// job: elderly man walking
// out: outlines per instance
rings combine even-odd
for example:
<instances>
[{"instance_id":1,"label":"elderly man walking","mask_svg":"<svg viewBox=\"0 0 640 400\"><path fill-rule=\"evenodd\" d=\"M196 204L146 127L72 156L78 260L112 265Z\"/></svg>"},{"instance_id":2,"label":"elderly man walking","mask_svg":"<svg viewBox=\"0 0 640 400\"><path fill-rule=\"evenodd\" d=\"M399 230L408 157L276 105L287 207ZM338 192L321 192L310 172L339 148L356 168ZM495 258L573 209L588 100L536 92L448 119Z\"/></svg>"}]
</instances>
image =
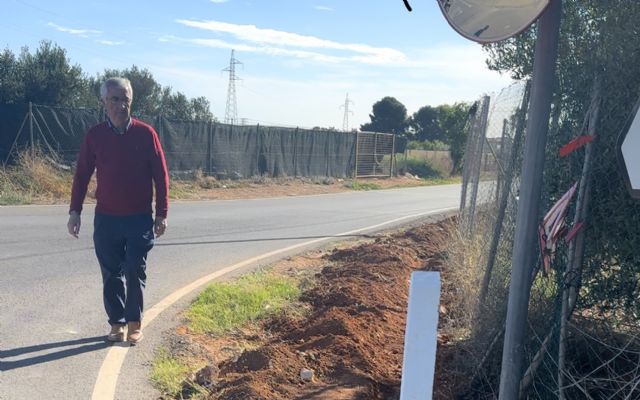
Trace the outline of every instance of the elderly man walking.
<instances>
[{"instance_id":1,"label":"elderly man walking","mask_svg":"<svg viewBox=\"0 0 640 400\"><path fill-rule=\"evenodd\" d=\"M130 110L133 94L130 82L123 78L109 78L101 85L100 92L101 101L106 111L106 121L93 127L87 132L79 152L72 190L69 218L67 226L70 234L77 238L80 232L82 207L90 180L95 170L97 182L93 240L96 254L102 273L104 305L111 329L107 337L108 341L119 342L125 341L125 327L127 327L127 341L133 346L142 340L143 291L146 283L146 261L148 253L154 245L154 233L158 237L164 234L167 226L168 196L168 175L164 155L156 132L152 127L131 117ZM155 188L155 221L153 217L152 203Z\"/></svg>"}]
</instances>

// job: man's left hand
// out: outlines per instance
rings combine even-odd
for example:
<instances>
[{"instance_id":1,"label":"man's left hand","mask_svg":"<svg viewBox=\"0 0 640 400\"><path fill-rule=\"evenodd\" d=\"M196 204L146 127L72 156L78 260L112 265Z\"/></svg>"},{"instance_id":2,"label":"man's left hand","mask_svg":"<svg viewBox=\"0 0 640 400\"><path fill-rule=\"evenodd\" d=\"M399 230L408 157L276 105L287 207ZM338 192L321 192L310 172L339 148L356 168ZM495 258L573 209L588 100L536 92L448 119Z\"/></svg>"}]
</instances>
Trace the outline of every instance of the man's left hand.
<instances>
[{"instance_id":1,"label":"man's left hand","mask_svg":"<svg viewBox=\"0 0 640 400\"><path fill-rule=\"evenodd\" d=\"M157 237L158 237L162 236L165 232L167 227L167 222L166 218L162 217L156 217L154 223L154 232L156 236Z\"/></svg>"}]
</instances>

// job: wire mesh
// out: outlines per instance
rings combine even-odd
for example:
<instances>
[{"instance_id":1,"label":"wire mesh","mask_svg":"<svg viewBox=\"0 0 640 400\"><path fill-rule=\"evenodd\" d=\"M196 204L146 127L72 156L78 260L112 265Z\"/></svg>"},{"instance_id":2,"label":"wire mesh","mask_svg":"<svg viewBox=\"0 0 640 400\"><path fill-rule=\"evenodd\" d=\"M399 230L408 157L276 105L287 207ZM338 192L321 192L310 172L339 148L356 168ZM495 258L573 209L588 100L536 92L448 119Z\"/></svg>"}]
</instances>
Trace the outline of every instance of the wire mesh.
<instances>
[{"instance_id":1,"label":"wire mesh","mask_svg":"<svg viewBox=\"0 0 640 400\"><path fill-rule=\"evenodd\" d=\"M393 165L393 158L395 154L394 147L394 141L395 135L391 134L367 132L357 132L356 161L356 169L355 173L356 177L372 177L391 176Z\"/></svg>"},{"instance_id":2,"label":"wire mesh","mask_svg":"<svg viewBox=\"0 0 640 400\"><path fill-rule=\"evenodd\" d=\"M523 349L526 369L521 382L521 398L555 399L561 396L567 399L640 399L640 330L637 325L640 307L640 202L630 197L618 159L618 137L624 128L639 94L640 72L628 66L640 62L640 56L629 41L620 40L627 29L636 32L640 8L635 2L617 1L615 6L603 8L602 3L566 1L564 29L574 29L574 36L564 36L561 43L558 87L552 105L544 168L540 220L573 185L584 181L582 205L578 207L579 190L570 202L564 219L566 226L550 253L542 253L538 243L532 243L540 257L531 265L532 279L526 344ZM478 310L472 335L478 349L472 352L473 369L481 369L491 363L491 368L475 375L469 389L470 398L494 398L498 385L501 344L489 346L504 323L507 300L524 133L520 133L524 116L518 109L526 109L526 85L522 82L508 88L498 95L478 101L476 114L471 122L464 163L460 231L477 241L481 250L473 260L478 270ZM561 157L560 149L579 137L591 137L593 141L576 145L573 151ZM549 271L542 269L544 255L552 254ZM489 105L484 128L480 117L487 101Z\"/></svg>"},{"instance_id":3,"label":"wire mesh","mask_svg":"<svg viewBox=\"0 0 640 400\"><path fill-rule=\"evenodd\" d=\"M184 121L167 119L162 116L151 117L139 116L140 120L154 127L162 144L169 170L175 176L189 175L198 171L224 179L245 179L257 177L328 177L345 178L354 176L356 153L356 133L253 125L231 125L208 121ZM20 151L29 148L39 148L60 162L60 166L69 166L74 163L85 133L93 126L104 119L99 109L58 108L34 104L27 109L9 106L0 108L0 128L8 134L0 136L0 159L4 166L16 157ZM373 176L391 175L393 136L386 134L366 134L362 149L366 152L359 157L362 166Z\"/></svg>"}]
</instances>

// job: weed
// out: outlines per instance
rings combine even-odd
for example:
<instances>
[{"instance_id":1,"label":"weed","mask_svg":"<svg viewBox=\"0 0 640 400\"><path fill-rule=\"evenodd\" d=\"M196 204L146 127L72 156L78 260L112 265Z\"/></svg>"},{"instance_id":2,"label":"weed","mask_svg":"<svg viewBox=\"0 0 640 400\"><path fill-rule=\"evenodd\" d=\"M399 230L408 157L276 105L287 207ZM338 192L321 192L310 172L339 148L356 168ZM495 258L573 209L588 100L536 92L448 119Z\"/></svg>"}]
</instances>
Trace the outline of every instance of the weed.
<instances>
[{"instance_id":1,"label":"weed","mask_svg":"<svg viewBox=\"0 0 640 400\"><path fill-rule=\"evenodd\" d=\"M0 169L0 204L23 204L38 200L48 201L70 198L72 175L68 169L64 169L54 158L46 157L39 152L24 151L18 154L16 165Z\"/></svg>"},{"instance_id":2,"label":"weed","mask_svg":"<svg viewBox=\"0 0 640 400\"><path fill-rule=\"evenodd\" d=\"M164 348L160 348L156 356L152 362L152 368L150 378L153 385L164 394L173 398L185 398L184 393L188 393L187 398L193 399L198 398L205 398L208 390L192 381L190 377L197 368L191 367L171 356Z\"/></svg>"},{"instance_id":3,"label":"weed","mask_svg":"<svg viewBox=\"0 0 640 400\"><path fill-rule=\"evenodd\" d=\"M187 317L190 329L196 332L206 332L216 334L233 331L247 323L281 311L285 308L285 305L299 297L300 290L293 279L273 275L263 272L258 272L241 277L238 281L213 283L199 295L187 312Z\"/></svg>"},{"instance_id":4,"label":"weed","mask_svg":"<svg viewBox=\"0 0 640 400\"><path fill-rule=\"evenodd\" d=\"M423 160L409 157L405 159L397 159L397 168L401 173L408 172L421 178L425 179L430 178L434 178L439 179L444 177L447 175L446 172L438 170L437 168L434 168L429 160Z\"/></svg>"},{"instance_id":5,"label":"weed","mask_svg":"<svg viewBox=\"0 0 640 400\"><path fill-rule=\"evenodd\" d=\"M360 181L356 180L354 180L345 184L345 188L346 187L353 190L360 190L364 191L373 190L377 190L381 189L381 186L375 183L365 182Z\"/></svg>"}]
</instances>

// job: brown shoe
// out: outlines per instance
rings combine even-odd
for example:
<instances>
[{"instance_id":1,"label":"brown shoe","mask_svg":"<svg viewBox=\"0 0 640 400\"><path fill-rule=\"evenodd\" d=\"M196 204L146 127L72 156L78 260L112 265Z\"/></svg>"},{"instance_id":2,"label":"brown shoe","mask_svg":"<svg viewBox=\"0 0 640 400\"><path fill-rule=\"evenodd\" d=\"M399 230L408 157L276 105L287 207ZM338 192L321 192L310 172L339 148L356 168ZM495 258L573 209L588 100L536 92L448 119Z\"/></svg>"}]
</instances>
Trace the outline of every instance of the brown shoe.
<instances>
[{"instance_id":1,"label":"brown shoe","mask_svg":"<svg viewBox=\"0 0 640 400\"><path fill-rule=\"evenodd\" d=\"M143 338L144 337L141 330L141 322L137 321L138 322L128 322L127 340L131 345L135 345L140 342Z\"/></svg>"},{"instance_id":2,"label":"brown shoe","mask_svg":"<svg viewBox=\"0 0 640 400\"><path fill-rule=\"evenodd\" d=\"M107 336L107 340L111 342L123 342L124 340L125 335L124 331L125 325L123 324L114 324L111 326L111 330L110 332Z\"/></svg>"}]
</instances>

